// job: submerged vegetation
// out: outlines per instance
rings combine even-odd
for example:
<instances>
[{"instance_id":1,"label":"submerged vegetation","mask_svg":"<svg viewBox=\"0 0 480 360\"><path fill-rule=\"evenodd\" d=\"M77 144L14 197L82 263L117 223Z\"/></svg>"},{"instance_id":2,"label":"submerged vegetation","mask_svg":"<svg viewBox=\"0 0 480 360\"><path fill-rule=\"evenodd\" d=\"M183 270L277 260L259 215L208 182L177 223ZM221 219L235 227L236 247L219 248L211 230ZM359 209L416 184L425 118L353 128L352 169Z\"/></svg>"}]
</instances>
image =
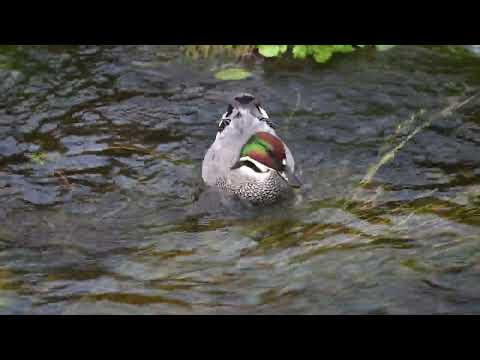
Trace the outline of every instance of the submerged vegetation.
<instances>
[{"instance_id":1,"label":"submerged vegetation","mask_svg":"<svg viewBox=\"0 0 480 360\"><path fill-rule=\"evenodd\" d=\"M44 165L48 157L46 153L45 153L37 152L39 153L34 153L29 156L32 162L33 163L39 165Z\"/></svg>"},{"instance_id":2,"label":"submerged vegetation","mask_svg":"<svg viewBox=\"0 0 480 360\"><path fill-rule=\"evenodd\" d=\"M223 70L222 70L216 73L215 77L220 80L241 80L246 78L250 76L252 74L251 73L243 69L239 68L231 68Z\"/></svg>"}]
</instances>

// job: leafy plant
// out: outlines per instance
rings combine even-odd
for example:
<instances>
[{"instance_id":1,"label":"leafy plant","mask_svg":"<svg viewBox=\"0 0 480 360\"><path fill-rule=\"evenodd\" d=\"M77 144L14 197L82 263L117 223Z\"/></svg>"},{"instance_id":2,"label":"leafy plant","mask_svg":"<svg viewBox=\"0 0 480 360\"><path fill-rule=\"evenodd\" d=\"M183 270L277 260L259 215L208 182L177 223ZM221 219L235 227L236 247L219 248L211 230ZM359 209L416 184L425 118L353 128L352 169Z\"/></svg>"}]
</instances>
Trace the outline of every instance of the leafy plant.
<instances>
[{"instance_id":1,"label":"leafy plant","mask_svg":"<svg viewBox=\"0 0 480 360\"><path fill-rule=\"evenodd\" d=\"M332 57L334 53L349 53L355 51L355 47L361 48L369 46L367 45L344 45L292 45L292 51L293 57L297 59L304 59L311 55L317 63L323 63L327 61ZM265 57L277 57L284 54L288 51L288 45L258 45L259 53ZM388 50L395 45L374 45L377 50L382 51Z\"/></svg>"},{"instance_id":2,"label":"leafy plant","mask_svg":"<svg viewBox=\"0 0 480 360\"><path fill-rule=\"evenodd\" d=\"M260 53L261 54L266 57L275 57L281 55L287 51L288 45L257 45L258 49Z\"/></svg>"},{"instance_id":3,"label":"leafy plant","mask_svg":"<svg viewBox=\"0 0 480 360\"><path fill-rule=\"evenodd\" d=\"M225 55L239 58L250 55L257 51L258 53L267 58L279 57L287 53L291 49L293 57L297 59L304 59L311 56L319 63L323 63L327 61L332 57L334 53L348 53L353 52L358 48L373 47L379 51L387 51L396 45L190 45L185 47L185 51L188 56L194 59L211 57L219 55Z\"/></svg>"}]
</instances>

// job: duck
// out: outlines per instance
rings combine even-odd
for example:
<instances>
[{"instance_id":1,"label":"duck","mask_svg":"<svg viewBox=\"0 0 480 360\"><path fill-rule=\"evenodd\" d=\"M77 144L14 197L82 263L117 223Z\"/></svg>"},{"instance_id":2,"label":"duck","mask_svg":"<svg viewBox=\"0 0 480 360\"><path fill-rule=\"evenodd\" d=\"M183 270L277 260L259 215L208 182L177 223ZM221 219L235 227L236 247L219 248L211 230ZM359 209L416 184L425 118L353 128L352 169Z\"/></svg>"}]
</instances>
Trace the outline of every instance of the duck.
<instances>
[{"instance_id":1,"label":"duck","mask_svg":"<svg viewBox=\"0 0 480 360\"><path fill-rule=\"evenodd\" d=\"M274 126L267 113L255 96L249 93L240 93L232 98L229 102L227 110L221 117L218 123L218 127L215 139L205 154L202 164L202 179L207 186L213 188L226 195L233 197L250 204L263 206L273 204L292 197L295 189L301 188L302 183L295 173L295 163L292 153L289 148L276 132Z\"/></svg>"}]
</instances>

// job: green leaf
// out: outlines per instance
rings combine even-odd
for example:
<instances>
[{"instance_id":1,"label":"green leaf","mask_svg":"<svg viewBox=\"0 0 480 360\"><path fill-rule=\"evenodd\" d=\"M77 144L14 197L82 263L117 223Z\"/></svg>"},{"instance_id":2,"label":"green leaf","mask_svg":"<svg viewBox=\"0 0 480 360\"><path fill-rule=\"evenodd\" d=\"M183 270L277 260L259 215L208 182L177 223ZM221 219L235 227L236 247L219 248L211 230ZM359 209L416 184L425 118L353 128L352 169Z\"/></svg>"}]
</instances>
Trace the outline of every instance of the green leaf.
<instances>
[{"instance_id":1,"label":"green leaf","mask_svg":"<svg viewBox=\"0 0 480 360\"><path fill-rule=\"evenodd\" d=\"M261 55L262 55L266 57L275 57L280 55L286 52L288 47L287 45L258 45L258 49Z\"/></svg>"},{"instance_id":2,"label":"green leaf","mask_svg":"<svg viewBox=\"0 0 480 360\"><path fill-rule=\"evenodd\" d=\"M313 50L313 54L315 61L319 63L323 63L330 59L333 53L333 47L329 45L314 45L312 49Z\"/></svg>"},{"instance_id":3,"label":"green leaf","mask_svg":"<svg viewBox=\"0 0 480 360\"><path fill-rule=\"evenodd\" d=\"M385 51L390 49L396 46L397 45L375 45L376 49L380 51Z\"/></svg>"},{"instance_id":4,"label":"green leaf","mask_svg":"<svg viewBox=\"0 0 480 360\"><path fill-rule=\"evenodd\" d=\"M319 63L323 63L327 61L331 58L332 54L332 52L330 51L321 51L323 52L318 52L314 53L314 57L315 61Z\"/></svg>"},{"instance_id":5,"label":"green leaf","mask_svg":"<svg viewBox=\"0 0 480 360\"><path fill-rule=\"evenodd\" d=\"M292 52L293 52L293 54L294 58L303 59L307 56L308 52L308 47L305 45L295 45Z\"/></svg>"},{"instance_id":6,"label":"green leaf","mask_svg":"<svg viewBox=\"0 0 480 360\"><path fill-rule=\"evenodd\" d=\"M219 79L220 80L242 80L247 78L252 75L251 74L251 73L243 69L239 68L232 68L228 69L222 70L215 74L215 78Z\"/></svg>"},{"instance_id":7,"label":"green leaf","mask_svg":"<svg viewBox=\"0 0 480 360\"><path fill-rule=\"evenodd\" d=\"M31 161L38 165L44 165L46 160L47 160L47 154L45 153L34 153L30 155L30 159L33 160Z\"/></svg>"}]
</instances>

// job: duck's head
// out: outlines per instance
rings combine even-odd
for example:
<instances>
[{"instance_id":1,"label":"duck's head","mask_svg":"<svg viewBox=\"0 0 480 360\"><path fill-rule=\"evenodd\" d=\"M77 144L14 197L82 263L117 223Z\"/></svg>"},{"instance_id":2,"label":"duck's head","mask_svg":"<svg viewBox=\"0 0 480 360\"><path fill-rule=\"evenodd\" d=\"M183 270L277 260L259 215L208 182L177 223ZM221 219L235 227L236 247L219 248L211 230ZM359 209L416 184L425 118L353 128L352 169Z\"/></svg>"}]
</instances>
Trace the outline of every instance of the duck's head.
<instances>
[{"instance_id":1,"label":"duck's head","mask_svg":"<svg viewBox=\"0 0 480 360\"><path fill-rule=\"evenodd\" d=\"M241 171L245 176L261 181L276 173L292 187L297 188L301 186L301 183L287 164L286 159L286 152L283 142L276 136L268 132L259 131L251 136L241 149L239 159L231 168L231 170Z\"/></svg>"},{"instance_id":2,"label":"duck's head","mask_svg":"<svg viewBox=\"0 0 480 360\"><path fill-rule=\"evenodd\" d=\"M225 112L220 120L217 134L217 138L227 136L233 136L245 139L245 135L253 134L258 131L271 131L273 127L268 115L261 105L259 100L254 96L248 93L240 93L231 99L228 105L227 111Z\"/></svg>"}]
</instances>

